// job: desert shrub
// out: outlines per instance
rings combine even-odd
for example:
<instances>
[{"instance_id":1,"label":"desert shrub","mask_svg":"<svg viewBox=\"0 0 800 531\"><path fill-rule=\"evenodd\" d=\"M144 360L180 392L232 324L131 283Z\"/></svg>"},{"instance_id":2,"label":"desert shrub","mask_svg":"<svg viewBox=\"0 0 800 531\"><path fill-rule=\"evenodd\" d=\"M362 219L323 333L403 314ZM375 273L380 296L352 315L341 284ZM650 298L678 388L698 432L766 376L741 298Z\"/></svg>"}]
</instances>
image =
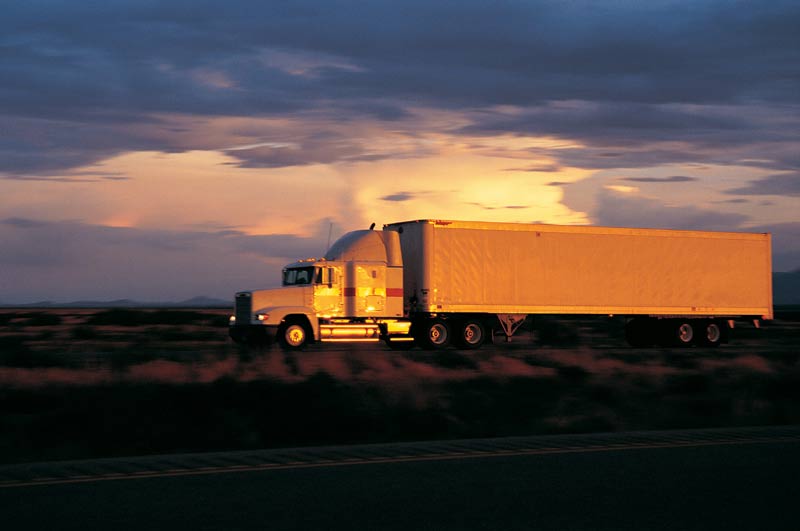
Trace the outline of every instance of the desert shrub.
<instances>
[{"instance_id":1,"label":"desert shrub","mask_svg":"<svg viewBox=\"0 0 800 531\"><path fill-rule=\"evenodd\" d=\"M578 327L574 322L563 321L547 318L541 318L534 322L534 329L536 336L537 342L542 345L563 346L575 346L580 344L580 335Z\"/></svg>"},{"instance_id":2,"label":"desert shrub","mask_svg":"<svg viewBox=\"0 0 800 531\"><path fill-rule=\"evenodd\" d=\"M207 322L208 325L217 328L227 328L229 324L229 315L214 315L210 316Z\"/></svg>"},{"instance_id":3,"label":"desert shrub","mask_svg":"<svg viewBox=\"0 0 800 531\"><path fill-rule=\"evenodd\" d=\"M163 341L171 342L172 341L209 341L218 340L225 337L221 332L205 330L194 331L170 328L168 329L152 329L147 331L148 335L153 338Z\"/></svg>"},{"instance_id":4,"label":"desert shrub","mask_svg":"<svg viewBox=\"0 0 800 531\"><path fill-rule=\"evenodd\" d=\"M141 364L159 359L158 354L152 351L135 346L112 351L107 355L108 362L113 371L122 371L131 366Z\"/></svg>"},{"instance_id":5,"label":"desert shrub","mask_svg":"<svg viewBox=\"0 0 800 531\"><path fill-rule=\"evenodd\" d=\"M557 368L558 376L573 384L583 382L589 377L590 373L583 367L576 365L570 365L566 366L561 366Z\"/></svg>"},{"instance_id":6,"label":"desert shrub","mask_svg":"<svg viewBox=\"0 0 800 531\"><path fill-rule=\"evenodd\" d=\"M126 308L115 308L94 313L86 322L91 325L130 326L153 325L174 325L191 324L205 319L208 315L201 312L186 310L173 310L169 309L155 310L142 310Z\"/></svg>"},{"instance_id":7,"label":"desert shrub","mask_svg":"<svg viewBox=\"0 0 800 531\"><path fill-rule=\"evenodd\" d=\"M16 319L19 316L14 312L8 312L6 313L0 313L0 326L4 326L9 324L12 320Z\"/></svg>"},{"instance_id":8,"label":"desert shrub","mask_svg":"<svg viewBox=\"0 0 800 531\"><path fill-rule=\"evenodd\" d=\"M20 368L53 367L70 367L77 366L76 360L48 351L39 351L31 349L26 342L26 336L5 336L0 338L0 366Z\"/></svg>"},{"instance_id":9,"label":"desert shrub","mask_svg":"<svg viewBox=\"0 0 800 531\"><path fill-rule=\"evenodd\" d=\"M50 313L32 313L34 314L29 314L30 316L24 325L31 326L56 326L62 324L62 319L59 315Z\"/></svg>"},{"instance_id":10,"label":"desert shrub","mask_svg":"<svg viewBox=\"0 0 800 531\"><path fill-rule=\"evenodd\" d=\"M8 366L15 366L7 364L7 360L20 354L27 354L30 350L26 342L26 336L18 335L0 336L0 364Z\"/></svg>"},{"instance_id":11,"label":"desert shrub","mask_svg":"<svg viewBox=\"0 0 800 531\"><path fill-rule=\"evenodd\" d=\"M98 336L96 329L93 327L84 325L80 325L73 328L71 334L74 339L81 340L87 340L96 339Z\"/></svg>"},{"instance_id":12,"label":"desert shrub","mask_svg":"<svg viewBox=\"0 0 800 531\"><path fill-rule=\"evenodd\" d=\"M443 350L438 351L417 353L410 353L406 356L421 362L447 369L477 369L478 365L475 360L471 359L469 356L457 351Z\"/></svg>"}]
</instances>

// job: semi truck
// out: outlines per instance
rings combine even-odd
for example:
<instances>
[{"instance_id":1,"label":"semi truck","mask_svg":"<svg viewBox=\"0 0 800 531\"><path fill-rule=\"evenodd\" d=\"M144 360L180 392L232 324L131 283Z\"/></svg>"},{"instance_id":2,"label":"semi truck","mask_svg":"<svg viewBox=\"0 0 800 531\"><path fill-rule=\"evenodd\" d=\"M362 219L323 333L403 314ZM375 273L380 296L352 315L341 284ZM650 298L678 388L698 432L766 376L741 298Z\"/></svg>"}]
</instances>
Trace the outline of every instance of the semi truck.
<instances>
[{"instance_id":1,"label":"semi truck","mask_svg":"<svg viewBox=\"0 0 800 531\"><path fill-rule=\"evenodd\" d=\"M475 348L495 339L510 341L523 324L536 316L599 315L625 319L625 337L632 346L643 347L655 344L716 346L725 341L736 320L751 320L756 325L772 316L771 238L769 233L721 232L439 220L426 219L387 224L381 229L350 231L333 244L323 258L304 259L283 268L281 288L237 292L229 329L232 340L256 345L276 340L286 349L300 349L312 342L383 341L393 348Z\"/></svg>"}]
</instances>

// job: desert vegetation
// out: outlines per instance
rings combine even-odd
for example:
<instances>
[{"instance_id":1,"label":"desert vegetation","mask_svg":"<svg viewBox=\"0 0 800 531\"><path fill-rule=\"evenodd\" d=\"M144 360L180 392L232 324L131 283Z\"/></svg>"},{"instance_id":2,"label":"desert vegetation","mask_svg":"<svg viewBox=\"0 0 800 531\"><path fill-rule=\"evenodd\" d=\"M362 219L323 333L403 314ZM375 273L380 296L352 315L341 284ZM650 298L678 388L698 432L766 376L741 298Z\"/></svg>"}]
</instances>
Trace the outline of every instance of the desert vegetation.
<instances>
[{"instance_id":1,"label":"desert vegetation","mask_svg":"<svg viewBox=\"0 0 800 531\"><path fill-rule=\"evenodd\" d=\"M730 344L714 349L640 349L624 346L622 322L604 318L539 319L510 343L501 342L478 351L392 351L380 344L314 345L299 353L286 353L275 347L248 349L234 345L227 337L228 310L212 309L163 310L127 309L0 310L0 461L7 462L209 450L551 433L799 423L800 415L800 310L786 307L760 330L745 326L737 328Z\"/></svg>"}]
</instances>

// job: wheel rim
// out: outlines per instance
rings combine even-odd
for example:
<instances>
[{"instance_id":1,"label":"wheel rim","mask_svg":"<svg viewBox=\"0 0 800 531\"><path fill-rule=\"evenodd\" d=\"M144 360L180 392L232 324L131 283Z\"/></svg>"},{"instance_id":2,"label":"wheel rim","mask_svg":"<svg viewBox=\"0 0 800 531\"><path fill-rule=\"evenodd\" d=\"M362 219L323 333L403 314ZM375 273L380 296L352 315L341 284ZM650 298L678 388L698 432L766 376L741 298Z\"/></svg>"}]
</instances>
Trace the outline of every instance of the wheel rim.
<instances>
[{"instance_id":1,"label":"wheel rim","mask_svg":"<svg viewBox=\"0 0 800 531\"><path fill-rule=\"evenodd\" d=\"M305 331L303 327L299 325L292 325L287 328L285 334L285 338L286 342L289 346L296 347L301 346L305 341L306 335Z\"/></svg>"},{"instance_id":2,"label":"wheel rim","mask_svg":"<svg viewBox=\"0 0 800 531\"><path fill-rule=\"evenodd\" d=\"M706 329L706 338L709 343L715 343L719 341L721 337L721 331L719 326L715 323L709 323Z\"/></svg>"},{"instance_id":3,"label":"wheel rim","mask_svg":"<svg viewBox=\"0 0 800 531\"><path fill-rule=\"evenodd\" d=\"M463 336L465 342L469 345L475 345L479 344L482 340L483 336L483 332L479 324L473 323L469 323L464 327L464 331Z\"/></svg>"},{"instance_id":4,"label":"wheel rim","mask_svg":"<svg viewBox=\"0 0 800 531\"><path fill-rule=\"evenodd\" d=\"M678 338L681 343L689 343L693 338L693 329L690 323L682 323L678 328Z\"/></svg>"},{"instance_id":5,"label":"wheel rim","mask_svg":"<svg viewBox=\"0 0 800 531\"><path fill-rule=\"evenodd\" d=\"M439 346L446 344L448 334L447 329L445 325L441 323L436 323L431 325L429 329L429 338L430 342L434 345Z\"/></svg>"}]
</instances>

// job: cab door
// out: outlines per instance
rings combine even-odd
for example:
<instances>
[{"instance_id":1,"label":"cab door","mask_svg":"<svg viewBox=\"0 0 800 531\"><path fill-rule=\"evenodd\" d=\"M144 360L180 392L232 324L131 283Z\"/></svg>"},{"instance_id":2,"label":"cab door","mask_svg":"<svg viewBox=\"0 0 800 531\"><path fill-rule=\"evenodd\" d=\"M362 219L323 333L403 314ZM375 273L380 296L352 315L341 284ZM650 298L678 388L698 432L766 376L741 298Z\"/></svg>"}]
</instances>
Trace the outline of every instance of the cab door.
<instances>
[{"instance_id":1,"label":"cab door","mask_svg":"<svg viewBox=\"0 0 800 531\"><path fill-rule=\"evenodd\" d=\"M317 316L322 318L342 316L344 312L344 306L342 284L343 277L341 268L333 265L324 265L315 268L314 289L314 308Z\"/></svg>"}]
</instances>

